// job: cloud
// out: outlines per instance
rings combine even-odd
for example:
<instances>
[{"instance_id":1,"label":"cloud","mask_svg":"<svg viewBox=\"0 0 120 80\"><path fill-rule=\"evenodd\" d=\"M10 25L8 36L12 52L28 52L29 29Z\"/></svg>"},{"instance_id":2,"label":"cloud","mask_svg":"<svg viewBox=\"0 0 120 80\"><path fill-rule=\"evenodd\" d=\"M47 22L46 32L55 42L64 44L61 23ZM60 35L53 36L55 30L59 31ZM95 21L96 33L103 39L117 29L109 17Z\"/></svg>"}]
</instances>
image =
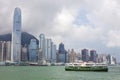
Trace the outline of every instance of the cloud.
<instances>
[{"instance_id":1,"label":"cloud","mask_svg":"<svg viewBox=\"0 0 120 80\"><path fill-rule=\"evenodd\" d=\"M106 40L107 46L108 47L120 47L120 35L119 37L120 31L116 31L112 30L108 32Z\"/></svg>"},{"instance_id":2,"label":"cloud","mask_svg":"<svg viewBox=\"0 0 120 80\"><path fill-rule=\"evenodd\" d=\"M94 26L98 28L99 26L102 30L103 34L102 36L106 39L103 39L103 44L104 42L105 46L110 47L119 47L119 36L118 34L120 29L119 24L120 26L119 20L120 22L120 6L118 0L105 0L100 2L104 2L101 4L101 7L97 9L93 9L93 11L87 15L88 19L90 22L90 23L94 24ZM101 38L102 40L102 37Z\"/></svg>"}]
</instances>

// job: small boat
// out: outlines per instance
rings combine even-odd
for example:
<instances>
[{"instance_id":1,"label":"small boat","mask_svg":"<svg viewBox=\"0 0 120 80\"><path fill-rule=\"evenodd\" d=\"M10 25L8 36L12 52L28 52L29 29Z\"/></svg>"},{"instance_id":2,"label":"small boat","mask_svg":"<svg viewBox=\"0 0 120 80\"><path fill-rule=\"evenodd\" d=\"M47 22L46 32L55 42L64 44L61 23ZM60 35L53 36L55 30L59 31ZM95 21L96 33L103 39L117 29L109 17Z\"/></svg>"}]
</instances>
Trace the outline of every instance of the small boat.
<instances>
[{"instance_id":1,"label":"small boat","mask_svg":"<svg viewBox=\"0 0 120 80\"><path fill-rule=\"evenodd\" d=\"M65 68L66 71L97 71L100 72L98 71L103 72L108 72L108 66L106 64L102 63L66 63Z\"/></svg>"}]
</instances>

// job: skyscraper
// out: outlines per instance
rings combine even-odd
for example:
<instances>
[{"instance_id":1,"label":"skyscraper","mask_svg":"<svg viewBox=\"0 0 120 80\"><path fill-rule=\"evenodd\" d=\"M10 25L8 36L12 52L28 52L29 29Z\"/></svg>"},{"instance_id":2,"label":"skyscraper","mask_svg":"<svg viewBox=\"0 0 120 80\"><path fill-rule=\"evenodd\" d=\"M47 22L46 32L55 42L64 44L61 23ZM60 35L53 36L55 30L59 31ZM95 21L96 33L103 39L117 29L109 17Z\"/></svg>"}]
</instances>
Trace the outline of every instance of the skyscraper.
<instances>
[{"instance_id":1,"label":"skyscraper","mask_svg":"<svg viewBox=\"0 0 120 80\"><path fill-rule=\"evenodd\" d=\"M21 12L20 8L16 7L18 8L15 8L14 13L13 25L12 38L12 44L11 57L11 61L14 62L20 62L21 60Z\"/></svg>"},{"instance_id":2,"label":"skyscraper","mask_svg":"<svg viewBox=\"0 0 120 80\"><path fill-rule=\"evenodd\" d=\"M8 41L6 43L6 61L10 61L11 59L11 43L12 42Z\"/></svg>"},{"instance_id":3,"label":"skyscraper","mask_svg":"<svg viewBox=\"0 0 120 80\"><path fill-rule=\"evenodd\" d=\"M90 50L90 61L97 62L97 55L96 50Z\"/></svg>"},{"instance_id":4,"label":"skyscraper","mask_svg":"<svg viewBox=\"0 0 120 80\"><path fill-rule=\"evenodd\" d=\"M71 50L72 51L68 50L68 62L71 63L75 62L76 58L76 54L74 50L75 49L71 49Z\"/></svg>"},{"instance_id":5,"label":"skyscraper","mask_svg":"<svg viewBox=\"0 0 120 80\"><path fill-rule=\"evenodd\" d=\"M48 54L48 49L47 48L48 44L48 40L46 38L45 41L45 58L47 62Z\"/></svg>"},{"instance_id":6,"label":"skyscraper","mask_svg":"<svg viewBox=\"0 0 120 80\"><path fill-rule=\"evenodd\" d=\"M40 40L39 40L39 53L40 55L39 55L39 58L40 60L43 61L43 62L46 61L48 64L49 62L56 62L56 45L54 45L54 43L52 42L52 39L46 39L44 34L40 34L39 38ZM40 57L41 56L41 57Z\"/></svg>"},{"instance_id":7,"label":"skyscraper","mask_svg":"<svg viewBox=\"0 0 120 80\"><path fill-rule=\"evenodd\" d=\"M11 42L9 41L0 41L0 59L1 63L2 61L6 62L4 61L10 61L11 59L10 60L11 56Z\"/></svg>"},{"instance_id":8,"label":"skyscraper","mask_svg":"<svg viewBox=\"0 0 120 80\"><path fill-rule=\"evenodd\" d=\"M29 47L29 61L32 62L36 62L37 60L37 44L36 39L31 39Z\"/></svg>"},{"instance_id":9,"label":"skyscraper","mask_svg":"<svg viewBox=\"0 0 120 80\"><path fill-rule=\"evenodd\" d=\"M51 62L56 62L56 53L57 49L56 51L56 45L54 44L53 43L51 49L52 47L51 59L52 59Z\"/></svg>"},{"instance_id":10,"label":"skyscraper","mask_svg":"<svg viewBox=\"0 0 120 80\"><path fill-rule=\"evenodd\" d=\"M61 43L59 45L58 55L58 59L57 62L61 62L66 63L67 59L67 53L64 47L64 45L65 44Z\"/></svg>"},{"instance_id":11,"label":"skyscraper","mask_svg":"<svg viewBox=\"0 0 120 80\"><path fill-rule=\"evenodd\" d=\"M21 61L25 61L23 62L28 61L28 47L29 46L26 45L22 46L21 53Z\"/></svg>"},{"instance_id":12,"label":"skyscraper","mask_svg":"<svg viewBox=\"0 0 120 80\"><path fill-rule=\"evenodd\" d=\"M2 45L3 51L2 55L3 53L3 60L5 63L6 59L6 41L4 41Z\"/></svg>"},{"instance_id":13,"label":"skyscraper","mask_svg":"<svg viewBox=\"0 0 120 80\"><path fill-rule=\"evenodd\" d=\"M45 35L44 34L40 34L39 39L40 37L39 46L39 47L42 51L42 56L41 54L42 58L41 56L42 59L45 58Z\"/></svg>"},{"instance_id":14,"label":"skyscraper","mask_svg":"<svg viewBox=\"0 0 120 80\"><path fill-rule=\"evenodd\" d=\"M82 55L82 59L84 62L88 62L89 60L89 56L88 49L84 49L81 51Z\"/></svg>"},{"instance_id":15,"label":"skyscraper","mask_svg":"<svg viewBox=\"0 0 120 80\"><path fill-rule=\"evenodd\" d=\"M3 60L3 56L4 46L4 42L2 41L0 41L0 62L4 61Z\"/></svg>"},{"instance_id":16,"label":"skyscraper","mask_svg":"<svg viewBox=\"0 0 120 80\"><path fill-rule=\"evenodd\" d=\"M51 62L52 54L51 55L52 51L52 44L51 39L47 39L47 60Z\"/></svg>"},{"instance_id":17,"label":"skyscraper","mask_svg":"<svg viewBox=\"0 0 120 80\"><path fill-rule=\"evenodd\" d=\"M116 58L109 54L109 55L106 56L108 65L115 65L116 63Z\"/></svg>"}]
</instances>

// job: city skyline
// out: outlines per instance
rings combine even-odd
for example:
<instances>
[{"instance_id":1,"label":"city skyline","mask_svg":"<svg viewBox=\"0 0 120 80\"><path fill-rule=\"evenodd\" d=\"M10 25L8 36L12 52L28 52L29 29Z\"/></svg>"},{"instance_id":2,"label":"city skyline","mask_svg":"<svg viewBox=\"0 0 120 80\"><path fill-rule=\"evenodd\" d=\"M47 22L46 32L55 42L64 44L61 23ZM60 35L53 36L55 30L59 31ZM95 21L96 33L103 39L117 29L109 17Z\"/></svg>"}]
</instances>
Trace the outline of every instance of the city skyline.
<instances>
[{"instance_id":1,"label":"city skyline","mask_svg":"<svg viewBox=\"0 0 120 80\"><path fill-rule=\"evenodd\" d=\"M14 0L12 1L8 1L0 0L0 4L1 8L0 15L1 18L0 23L0 34L2 34L8 32L12 32L12 20L13 12L14 8L18 6L22 9L23 20L23 25L22 30L30 33L35 35L38 39L40 37L38 37L40 33L44 33L47 37L51 37L54 42L58 45L61 42L65 43L66 47L66 49L70 49L75 48L77 51L81 48L95 49L99 52L103 53L112 54L116 56L119 61L120 55L120 36L118 35L120 31L119 25L119 4L118 0L114 0L109 1L109 0L94 1L90 1L84 0L86 1L81 0L77 0L73 2L71 1L59 1L53 0L53 2L41 0L29 1L18 1ZM6 21L2 20L5 19Z\"/></svg>"}]
</instances>

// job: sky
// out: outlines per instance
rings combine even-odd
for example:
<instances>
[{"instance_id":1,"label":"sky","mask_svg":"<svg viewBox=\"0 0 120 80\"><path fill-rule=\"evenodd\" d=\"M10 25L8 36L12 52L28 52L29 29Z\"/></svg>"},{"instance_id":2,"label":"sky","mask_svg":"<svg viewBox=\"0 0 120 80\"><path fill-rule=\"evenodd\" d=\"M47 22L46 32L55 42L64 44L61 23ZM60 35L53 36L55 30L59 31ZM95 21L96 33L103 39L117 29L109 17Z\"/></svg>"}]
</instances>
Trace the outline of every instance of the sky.
<instances>
[{"instance_id":1,"label":"sky","mask_svg":"<svg viewBox=\"0 0 120 80\"><path fill-rule=\"evenodd\" d=\"M70 49L74 49L79 52L80 52L81 49L86 48L92 50L90 49L95 49L100 54L111 54L116 57L119 62L120 60L120 11L120 0L0 0L0 34L10 33L12 32L13 22L13 16L14 10L17 6L21 9L22 15L22 31L25 31L31 34L32 34L38 38L41 33L44 33L46 38L51 38L54 43L55 43L58 47L59 43L63 42L65 45L66 50Z\"/></svg>"}]
</instances>

